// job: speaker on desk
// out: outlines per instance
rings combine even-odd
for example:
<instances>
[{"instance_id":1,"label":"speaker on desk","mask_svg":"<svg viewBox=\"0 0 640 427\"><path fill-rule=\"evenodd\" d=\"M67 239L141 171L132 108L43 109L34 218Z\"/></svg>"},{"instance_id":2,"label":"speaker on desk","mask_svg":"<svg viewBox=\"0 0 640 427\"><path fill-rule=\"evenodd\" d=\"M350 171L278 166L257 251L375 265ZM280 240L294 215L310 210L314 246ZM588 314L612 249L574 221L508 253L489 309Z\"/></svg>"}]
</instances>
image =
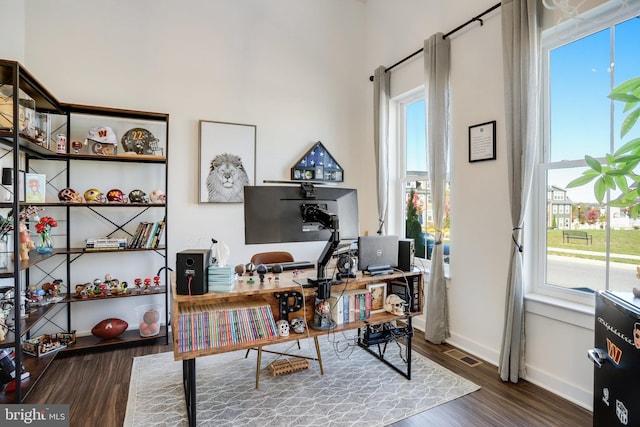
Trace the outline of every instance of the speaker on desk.
<instances>
[{"instance_id":1,"label":"speaker on desk","mask_svg":"<svg viewBox=\"0 0 640 427\"><path fill-rule=\"evenodd\" d=\"M190 249L176 253L176 292L180 295L200 295L208 292L208 277L207 270L210 264L211 258L211 249Z\"/></svg>"},{"instance_id":2,"label":"speaker on desk","mask_svg":"<svg viewBox=\"0 0 640 427\"><path fill-rule=\"evenodd\" d=\"M398 269L405 271L411 271L414 264L415 247L415 243L414 239L400 239L398 249Z\"/></svg>"}]
</instances>

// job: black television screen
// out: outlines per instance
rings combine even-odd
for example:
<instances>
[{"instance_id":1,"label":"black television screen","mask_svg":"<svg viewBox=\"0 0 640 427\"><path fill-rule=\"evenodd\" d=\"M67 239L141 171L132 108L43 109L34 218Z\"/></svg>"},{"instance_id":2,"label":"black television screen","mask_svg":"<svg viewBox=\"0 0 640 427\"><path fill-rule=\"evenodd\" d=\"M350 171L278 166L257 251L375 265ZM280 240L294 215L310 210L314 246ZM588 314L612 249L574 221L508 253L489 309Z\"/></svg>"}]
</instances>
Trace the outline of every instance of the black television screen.
<instances>
[{"instance_id":1,"label":"black television screen","mask_svg":"<svg viewBox=\"0 0 640 427\"><path fill-rule=\"evenodd\" d=\"M359 219L358 214L357 191L353 189L323 186L316 186L310 187L315 196L309 196L309 183L299 186L287 185L244 186L244 195L245 244L277 243L311 241L327 241L331 236L331 231L324 228L322 224L311 221L303 222L303 212L316 206L337 215L339 222L339 234L340 240L356 239L359 235Z\"/></svg>"}]
</instances>

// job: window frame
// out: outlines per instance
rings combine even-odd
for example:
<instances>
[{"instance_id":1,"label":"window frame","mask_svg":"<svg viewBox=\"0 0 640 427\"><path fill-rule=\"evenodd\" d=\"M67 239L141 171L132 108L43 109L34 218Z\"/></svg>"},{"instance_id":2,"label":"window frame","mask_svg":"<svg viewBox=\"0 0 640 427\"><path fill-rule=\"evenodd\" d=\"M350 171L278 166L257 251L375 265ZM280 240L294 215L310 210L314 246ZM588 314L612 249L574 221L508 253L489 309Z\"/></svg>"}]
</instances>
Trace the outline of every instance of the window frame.
<instances>
[{"instance_id":1,"label":"window frame","mask_svg":"<svg viewBox=\"0 0 640 427\"><path fill-rule=\"evenodd\" d=\"M540 136L541 140L539 145L538 160L535 171L534 187L532 193L534 199L529 217L533 225L532 232L529 236L535 248L532 259L527 269L532 280L526 288L529 292L559 300L592 306L594 305L594 299L592 294L546 283L547 234L547 214L546 209L548 190L547 176L549 171L555 169L568 169L574 167L587 167L584 160L547 161L550 147L550 94L549 90L550 68L549 58L552 50L618 24L640 14L640 4L629 5L611 1L594 8L576 19L568 20L541 32L541 69ZM608 265L605 274L606 283L610 280ZM607 209L607 222L610 223L610 210ZM610 250L607 250L606 260L608 261ZM604 162L604 157L596 159Z\"/></svg>"},{"instance_id":2,"label":"window frame","mask_svg":"<svg viewBox=\"0 0 640 427\"><path fill-rule=\"evenodd\" d=\"M406 134L405 129L406 107L411 104L425 99L424 84L394 97L390 101L390 140L389 149L390 168L389 222L391 224L390 233L397 233L402 239L405 235L406 217L406 203L404 190L407 183L417 181L425 181L429 184L428 170L423 174L407 175L406 154ZM426 247L425 250L425 258L415 257L417 266L425 271L429 271L431 262L426 256ZM425 198L425 208L430 205L432 196L429 192ZM445 263L444 267L445 277L449 278L449 264Z\"/></svg>"},{"instance_id":3,"label":"window frame","mask_svg":"<svg viewBox=\"0 0 640 427\"><path fill-rule=\"evenodd\" d=\"M428 181L428 171L423 175L407 175L406 170L406 156L407 152L405 124L406 118L406 106L425 99L424 86L420 86L403 94L394 97L391 101L394 105L393 111L396 113L391 115L391 107L390 110L390 118L393 116L395 132L395 139L390 145L390 176L393 180L390 184L390 192L393 192L393 197L390 197L390 206L394 216L393 226L396 233L403 238L405 237L406 205L404 198L404 191L406 184L410 182L423 180ZM430 265L430 260L426 258L418 258L424 263Z\"/></svg>"}]
</instances>

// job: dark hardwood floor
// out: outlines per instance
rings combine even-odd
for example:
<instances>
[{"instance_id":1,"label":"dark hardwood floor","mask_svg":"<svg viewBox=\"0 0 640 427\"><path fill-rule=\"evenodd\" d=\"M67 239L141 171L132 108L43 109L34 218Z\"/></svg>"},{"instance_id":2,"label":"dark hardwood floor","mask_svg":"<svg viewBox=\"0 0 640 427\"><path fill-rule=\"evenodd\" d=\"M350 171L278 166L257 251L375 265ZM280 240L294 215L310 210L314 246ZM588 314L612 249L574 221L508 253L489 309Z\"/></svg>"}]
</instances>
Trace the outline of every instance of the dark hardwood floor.
<instances>
[{"instance_id":1,"label":"dark hardwood floor","mask_svg":"<svg viewBox=\"0 0 640 427\"><path fill-rule=\"evenodd\" d=\"M573 404L526 381L521 381L517 384L505 383L500 380L495 366L485 363L472 367L443 353L453 348L446 344L434 346L418 336L414 340L414 350L481 386L480 390L394 424L399 427L511 426L568 426L575 427L592 425L591 412ZM124 420L133 357L154 353L172 351L171 347L159 344L81 354L58 354L51 366L24 402L34 404L66 403L70 405L71 426L90 426L113 427L121 426Z\"/></svg>"}]
</instances>

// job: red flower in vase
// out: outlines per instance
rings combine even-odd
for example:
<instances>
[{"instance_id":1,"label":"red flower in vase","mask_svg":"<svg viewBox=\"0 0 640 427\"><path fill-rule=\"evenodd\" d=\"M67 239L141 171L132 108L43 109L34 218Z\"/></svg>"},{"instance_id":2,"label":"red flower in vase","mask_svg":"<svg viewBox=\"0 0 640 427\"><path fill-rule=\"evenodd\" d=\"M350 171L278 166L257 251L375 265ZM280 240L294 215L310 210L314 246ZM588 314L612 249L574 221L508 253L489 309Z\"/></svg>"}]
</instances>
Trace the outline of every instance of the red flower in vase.
<instances>
[{"instance_id":1,"label":"red flower in vase","mask_svg":"<svg viewBox=\"0 0 640 427\"><path fill-rule=\"evenodd\" d=\"M36 231L39 234L46 233L50 233L51 228L56 227L57 227L58 224L56 220L51 217L46 216L41 218L40 219L35 225Z\"/></svg>"},{"instance_id":2,"label":"red flower in vase","mask_svg":"<svg viewBox=\"0 0 640 427\"><path fill-rule=\"evenodd\" d=\"M56 220L51 217L46 216L41 218L35 225L36 232L41 236L41 242L37 249L39 252L44 253L51 252L53 245L51 234L51 228L56 227L58 224Z\"/></svg>"}]
</instances>

